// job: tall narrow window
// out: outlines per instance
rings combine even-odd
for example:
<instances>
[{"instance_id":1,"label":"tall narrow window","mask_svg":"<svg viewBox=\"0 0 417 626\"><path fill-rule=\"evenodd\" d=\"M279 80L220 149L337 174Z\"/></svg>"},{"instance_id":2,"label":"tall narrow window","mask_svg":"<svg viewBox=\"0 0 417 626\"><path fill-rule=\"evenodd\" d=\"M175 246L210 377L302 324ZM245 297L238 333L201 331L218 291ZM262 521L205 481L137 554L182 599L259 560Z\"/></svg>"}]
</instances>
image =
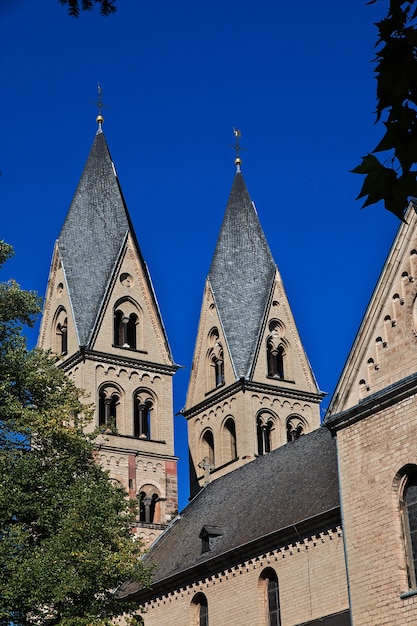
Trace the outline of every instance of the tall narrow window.
<instances>
[{"instance_id":1,"label":"tall narrow window","mask_svg":"<svg viewBox=\"0 0 417 626\"><path fill-rule=\"evenodd\" d=\"M223 386L225 382L223 346L219 340L219 335L218 328L213 327L208 335L208 342L209 348L207 354L207 365L208 369L207 386L207 390L210 391L219 387Z\"/></svg>"},{"instance_id":2,"label":"tall narrow window","mask_svg":"<svg viewBox=\"0 0 417 626\"><path fill-rule=\"evenodd\" d=\"M216 349L211 351L210 362L210 376L211 380L209 386L210 389L217 388L223 386L225 381L224 374L224 362L223 351L220 344L216 345Z\"/></svg>"},{"instance_id":3,"label":"tall narrow window","mask_svg":"<svg viewBox=\"0 0 417 626\"><path fill-rule=\"evenodd\" d=\"M218 356L213 357L215 377L215 387L221 387L224 383L224 369L223 350L220 348Z\"/></svg>"},{"instance_id":4,"label":"tall narrow window","mask_svg":"<svg viewBox=\"0 0 417 626\"><path fill-rule=\"evenodd\" d=\"M213 434L211 430L206 430L202 438L202 458L207 458L211 466L214 466L215 459L214 452L214 439Z\"/></svg>"},{"instance_id":5,"label":"tall narrow window","mask_svg":"<svg viewBox=\"0 0 417 626\"><path fill-rule=\"evenodd\" d=\"M271 432L273 427L273 423L271 419L266 419L266 416L259 416L257 419L257 432L258 452L259 456L270 452L272 448L271 441Z\"/></svg>"},{"instance_id":6,"label":"tall narrow window","mask_svg":"<svg viewBox=\"0 0 417 626\"><path fill-rule=\"evenodd\" d=\"M114 346L123 346L124 341L123 332L123 325L122 321L124 316L122 310L117 310L114 315Z\"/></svg>"},{"instance_id":7,"label":"tall narrow window","mask_svg":"<svg viewBox=\"0 0 417 626\"><path fill-rule=\"evenodd\" d=\"M117 411L120 400L119 394L113 388L105 387L99 391L99 426L103 426L112 429L116 429L117 425Z\"/></svg>"},{"instance_id":8,"label":"tall narrow window","mask_svg":"<svg viewBox=\"0 0 417 626\"><path fill-rule=\"evenodd\" d=\"M153 523L157 520L155 518L156 508L156 504L158 499L158 495L155 493L153 494L152 495L150 505L150 519L151 523Z\"/></svg>"},{"instance_id":9,"label":"tall narrow window","mask_svg":"<svg viewBox=\"0 0 417 626\"><path fill-rule=\"evenodd\" d=\"M413 470L408 476L403 493L404 534L405 535L407 559L408 563L408 575L410 588L417 589L417 470Z\"/></svg>"},{"instance_id":10,"label":"tall narrow window","mask_svg":"<svg viewBox=\"0 0 417 626\"><path fill-rule=\"evenodd\" d=\"M193 625L198 626L209 626L208 613L208 605L206 596L202 593L198 593L193 599L192 603L193 621Z\"/></svg>"},{"instance_id":11,"label":"tall narrow window","mask_svg":"<svg viewBox=\"0 0 417 626\"><path fill-rule=\"evenodd\" d=\"M136 394L134 405L134 437L145 439L150 439L151 435L151 422L150 415L153 405L152 401L148 398L144 399L142 395Z\"/></svg>"},{"instance_id":12,"label":"tall narrow window","mask_svg":"<svg viewBox=\"0 0 417 626\"><path fill-rule=\"evenodd\" d=\"M66 317L62 324L58 324L57 328L58 332L60 335L61 350L60 351L61 355L66 355L68 351L68 347L67 326L67 319Z\"/></svg>"},{"instance_id":13,"label":"tall narrow window","mask_svg":"<svg viewBox=\"0 0 417 626\"><path fill-rule=\"evenodd\" d=\"M267 347L267 354L268 376L270 377L282 379L284 378L284 347L280 345L276 347L272 338L268 340Z\"/></svg>"},{"instance_id":14,"label":"tall narrow window","mask_svg":"<svg viewBox=\"0 0 417 626\"><path fill-rule=\"evenodd\" d=\"M288 418L286 426L287 430L287 442L293 441L297 439L304 434L304 429L302 421L298 416L292 416Z\"/></svg>"},{"instance_id":15,"label":"tall narrow window","mask_svg":"<svg viewBox=\"0 0 417 626\"><path fill-rule=\"evenodd\" d=\"M64 307L60 306L55 314L53 326L52 345L53 350L55 353L65 356L68 352L68 322L67 315L66 311Z\"/></svg>"},{"instance_id":16,"label":"tall narrow window","mask_svg":"<svg viewBox=\"0 0 417 626\"><path fill-rule=\"evenodd\" d=\"M147 493L146 491L141 491L139 494L139 521L147 523L157 523L156 510L156 506L159 499L159 495L154 492Z\"/></svg>"},{"instance_id":17,"label":"tall narrow window","mask_svg":"<svg viewBox=\"0 0 417 626\"><path fill-rule=\"evenodd\" d=\"M113 344L116 346L125 348L136 349L141 345L141 341L138 337L139 321L139 310L137 305L130 300L124 300L118 302L114 310L113 321Z\"/></svg>"},{"instance_id":18,"label":"tall narrow window","mask_svg":"<svg viewBox=\"0 0 417 626\"><path fill-rule=\"evenodd\" d=\"M268 568L262 572L260 578L263 606L267 626L281 626L280 611L279 594L278 579L275 571L271 568Z\"/></svg>"},{"instance_id":19,"label":"tall narrow window","mask_svg":"<svg viewBox=\"0 0 417 626\"><path fill-rule=\"evenodd\" d=\"M144 522L146 522L146 509L145 504L146 492L142 491L139 494L139 521Z\"/></svg>"},{"instance_id":20,"label":"tall narrow window","mask_svg":"<svg viewBox=\"0 0 417 626\"><path fill-rule=\"evenodd\" d=\"M127 341L128 346L132 349L136 349L136 329L138 318L136 314L133 313L129 316L126 329Z\"/></svg>"},{"instance_id":21,"label":"tall narrow window","mask_svg":"<svg viewBox=\"0 0 417 626\"><path fill-rule=\"evenodd\" d=\"M223 447L224 461L226 462L237 458L236 433L235 423L234 419L230 417L226 421L224 425L223 440Z\"/></svg>"},{"instance_id":22,"label":"tall narrow window","mask_svg":"<svg viewBox=\"0 0 417 626\"><path fill-rule=\"evenodd\" d=\"M268 580L268 602L269 626L279 626L280 622L279 610L278 583L275 576L275 580L273 579Z\"/></svg>"}]
</instances>

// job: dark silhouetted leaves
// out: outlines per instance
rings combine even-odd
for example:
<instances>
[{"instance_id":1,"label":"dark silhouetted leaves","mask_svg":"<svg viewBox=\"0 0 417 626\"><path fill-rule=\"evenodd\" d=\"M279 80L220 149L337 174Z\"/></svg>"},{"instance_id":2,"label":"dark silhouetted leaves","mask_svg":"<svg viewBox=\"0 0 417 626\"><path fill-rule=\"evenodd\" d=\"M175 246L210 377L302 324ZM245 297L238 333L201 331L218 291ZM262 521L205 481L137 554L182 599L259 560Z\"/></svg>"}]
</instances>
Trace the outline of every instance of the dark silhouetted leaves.
<instances>
[{"instance_id":1,"label":"dark silhouetted leaves","mask_svg":"<svg viewBox=\"0 0 417 626\"><path fill-rule=\"evenodd\" d=\"M73 17L79 17L80 13L80 10L85 11L91 11L95 4L100 6L100 13L105 16L108 16L115 12L116 12L116 0L58 0L61 4L67 6L69 15Z\"/></svg>"},{"instance_id":2,"label":"dark silhouetted leaves","mask_svg":"<svg viewBox=\"0 0 417 626\"><path fill-rule=\"evenodd\" d=\"M363 207L383 200L386 209L394 213L399 219L403 218L409 199L417 195L416 182L416 172L412 171L417 162L417 30L415 21L417 17L417 0L390 0L387 16L376 24L378 31L375 74L377 81L377 122L386 116L383 121L386 131L383 137L372 152L387 152L384 165L372 154L364 157L361 164L352 171L364 175L365 179L358 198L366 197ZM372 0L367 4L373 4L378 0Z\"/></svg>"}]
</instances>

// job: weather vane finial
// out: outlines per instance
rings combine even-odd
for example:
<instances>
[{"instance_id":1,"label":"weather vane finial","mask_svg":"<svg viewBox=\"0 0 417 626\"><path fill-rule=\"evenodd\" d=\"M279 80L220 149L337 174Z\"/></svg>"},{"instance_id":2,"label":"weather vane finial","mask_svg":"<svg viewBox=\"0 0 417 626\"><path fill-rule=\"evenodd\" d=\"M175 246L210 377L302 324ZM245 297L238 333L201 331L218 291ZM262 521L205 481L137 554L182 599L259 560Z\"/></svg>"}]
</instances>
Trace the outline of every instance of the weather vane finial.
<instances>
[{"instance_id":1,"label":"weather vane finial","mask_svg":"<svg viewBox=\"0 0 417 626\"><path fill-rule=\"evenodd\" d=\"M98 115L96 119L97 122L99 126L99 131L101 131L102 123L104 122L104 118L102 115L103 104L102 97L102 89L99 83L98 85L98 99L96 103L96 104L98 108Z\"/></svg>"},{"instance_id":2,"label":"weather vane finial","mask_svg":"<svg viewBox=\"0 0 417 626\"><path fill-rule=\"evenodd\" d=\"M241 147L239 143L239 140L241 136L242 132L234 127L233 126L233 131L235 138L235 146L234 146L236 153L235 164L237 168L237 172L241 171L240 165L241 166L242 161L240 158L240 153Z\"/></svg>"}]
</instances>

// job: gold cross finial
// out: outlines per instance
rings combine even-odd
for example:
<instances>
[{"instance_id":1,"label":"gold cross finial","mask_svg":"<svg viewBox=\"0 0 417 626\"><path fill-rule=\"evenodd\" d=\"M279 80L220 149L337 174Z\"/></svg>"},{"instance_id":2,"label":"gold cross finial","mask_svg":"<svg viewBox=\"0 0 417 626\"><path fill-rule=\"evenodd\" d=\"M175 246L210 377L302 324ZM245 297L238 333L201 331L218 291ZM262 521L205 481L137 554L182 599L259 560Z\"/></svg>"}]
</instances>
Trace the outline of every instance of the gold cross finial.
<instances>
[{"instance_id":1,"label":"gold cross finial","mask_svg":"<svg viewBox=\"0 0 417 626\"><path fill-rule=\"evenodd\" d=\"M241 166L242 161L240 158L240 153L241 147L239 143L239 140L241 136L242 132L234 127L233 126L233 131L235 138L235 146L234 146L236 153L235 164L237 168L237 172L241 171L240 165Z\"/></svg>"},{"instance_id":2,"label":"gold cross finial","mask_svg":"<svg viewBox=\"0 0 417 626\"><path fill-rule=\"evenodd\" d=\"M96 120L99 125L99 130L101 130L101 126L104 121L104 117L102 115L102 110L104 105L102 99L102 89L99 83L98 86L98 101L97 99L96 105L98 108L98 115L96 119Z\"/></svg>"}]
</instances>

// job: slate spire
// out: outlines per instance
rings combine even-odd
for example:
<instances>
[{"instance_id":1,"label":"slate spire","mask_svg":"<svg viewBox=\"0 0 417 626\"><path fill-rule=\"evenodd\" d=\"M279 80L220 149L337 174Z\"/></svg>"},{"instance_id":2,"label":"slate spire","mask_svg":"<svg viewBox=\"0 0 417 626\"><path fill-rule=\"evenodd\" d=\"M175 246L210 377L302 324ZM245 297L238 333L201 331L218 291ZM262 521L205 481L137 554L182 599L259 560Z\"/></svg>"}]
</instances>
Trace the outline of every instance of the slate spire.
<instances>
[{"instance_id":1,"label":"slate spire","mask_svg":"<svg viewBox=\"0 0 417 626\"><path fill-rule=\"evenodd\" d=\"M272 255L258 217L256 209L249 195L242 173L238 166L233 183L208 277L211 286L237 378L249 377L274 279L276 268Z\"/></svg>"},{"instance_id":2,"label":"slate spire","mask_svg":"<svg viewBox=\"0 0 417 626\"><path fill-rule=\"evenodd\" d=\"M133 230L117 176L103 132L100 124L64 224L58 239L58 249L65 274L80 346L87 346L110 279L128 232Z\"/></svg>"}]
</instances>

